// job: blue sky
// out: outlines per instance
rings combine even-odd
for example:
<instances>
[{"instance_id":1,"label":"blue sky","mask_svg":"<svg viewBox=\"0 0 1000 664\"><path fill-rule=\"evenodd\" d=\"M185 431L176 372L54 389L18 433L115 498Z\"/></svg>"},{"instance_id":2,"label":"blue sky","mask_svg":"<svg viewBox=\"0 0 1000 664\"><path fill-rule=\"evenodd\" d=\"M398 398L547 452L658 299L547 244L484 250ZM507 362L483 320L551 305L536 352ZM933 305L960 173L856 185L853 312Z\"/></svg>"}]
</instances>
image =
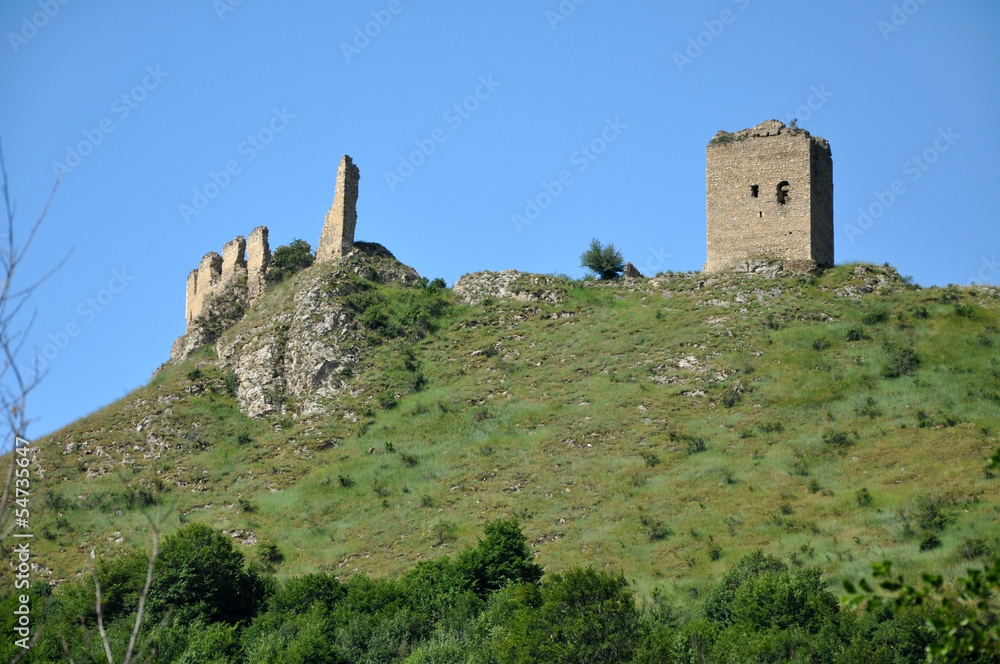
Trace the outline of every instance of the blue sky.
<instances>
[{"instance_id":1,"label":"blue sky","mask_svg":"<svg viewBox=\"0 0 1000 664\"><path fill-rule=\"evenodd\" d=\"M705 259L705 146L719 128L734 131L771 118L790 120L830 141L834 159L836 260L889 262L923 285L1000 281L997 188L1000 147L1000 5L990 0L846 0L831 4L783 0L714 0L696 3L590 0L436 3L425 0L364 0L325 4L295 0L129 0L5 0L0 7L0 133L22 228L40 212L60 165L67 168L23 276L41 272L72 249L68 263L37 292L32 340L40 352L48 347L47 376L29 403L35 436L54 430L146 383L184 328L185 277L204 254L263 223L270 227L272 248L299 237L316 246L341 155L349 153L362 171L357 238L380 242L423 275L453 281L468 271L508 268L582 276L578 257L593 236L614 244L643 271L700 269ZM859 208L874 215L859 225Z\"/></svg>"}]
</instances>

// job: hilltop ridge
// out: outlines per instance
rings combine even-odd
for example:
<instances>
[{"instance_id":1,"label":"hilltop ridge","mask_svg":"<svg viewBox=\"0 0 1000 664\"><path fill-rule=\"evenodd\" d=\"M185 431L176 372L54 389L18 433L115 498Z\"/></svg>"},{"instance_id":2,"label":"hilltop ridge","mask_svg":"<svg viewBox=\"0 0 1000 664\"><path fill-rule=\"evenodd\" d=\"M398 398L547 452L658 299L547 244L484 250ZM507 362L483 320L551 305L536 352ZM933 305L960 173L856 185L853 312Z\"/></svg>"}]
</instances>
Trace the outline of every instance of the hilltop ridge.
<instances>
[{"instance_id":1,"label":"hilltop ridge","mask_svg":"<svg viewBox=\"0 0 1000 664\"><path fill-rule=\"evenodd\" d=\"M983 459L997 444L1000 425L1000 373L994 349L1000 338L1000 288L917 288L890 267L848 264L814 274L786 274L774 263L748 262L741 272L677 274L602 282L511 272L470 274L448 291L373 248L362 246L339 261L312 266L273 287L213 342L161 368L149 385L39 441L38 470L45 479L38 545L43 574L52 580L78 575L91 548L106 556L146 543L144 509L158 489L173 510L166 531L195 520L224 531L253 553L263 544L275 545L285 556L278 573L389 574L472 541L486 521L507 515L520 519L538 562L553 571L582 562L622 570L644 593L668 581L675 592L696 592L745 552L757 547L799 564L820 564L833 575L862 574L872 561L891 555L905 569L960 569L964 541L983 539L996 550L997 480L983 474ZM941 515L942 530L926 530L920 517L928 510Z\"/></svg>"}]
</instances>

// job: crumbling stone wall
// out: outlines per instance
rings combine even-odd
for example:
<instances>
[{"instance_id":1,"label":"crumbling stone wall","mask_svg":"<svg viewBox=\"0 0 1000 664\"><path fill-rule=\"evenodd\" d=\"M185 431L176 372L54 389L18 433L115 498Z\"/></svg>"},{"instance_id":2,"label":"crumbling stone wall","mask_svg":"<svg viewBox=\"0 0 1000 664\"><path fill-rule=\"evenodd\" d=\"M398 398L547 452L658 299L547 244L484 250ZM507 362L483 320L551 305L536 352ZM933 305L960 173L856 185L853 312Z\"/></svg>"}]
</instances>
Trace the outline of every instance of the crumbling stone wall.
<instances>
[{"instance_id":1,"label":"crumbling stone wall","mask_svg":"<svg viewBox=\"0 0 1000 664\"><path fill-rule=\"evenodd\" d=\"M251 304L262 296L266 287L265 274L271 260L271 254L268 242L268 228L264 226L259 226L252 231L246 244L248 278L247 276L248 299Z\"/></svg>"},{"instance_id":2,"label":"crumbling stone wall","mask_svg":"<svg viewBox=\"0 0 1000 664\"><path fill-rule=\"evenodd\" d=\"M210 252L202 257L196 276L193 301L189 301L186 319L190 330L194 320L202 312L209 297L217 290L221 283L222 269L222 258L217 252Z\"/></svg>"},{"instance_id":3,"label":"crumbling stone wall","mask_svg":"<svg viewBox=\"0 0 1000 664\"><path fill-rule=\"evenodd\" d=\"M241 276L246 277L247 271L247 263L245 258L246 242L244 236L239 236L224 245L222 255L222 264L221 287L233 280L237 279Z\"/></svg>"},{"instance_id":4,"label":"crumbling stone wall","mask_svg":"<svg viewBox=\"0 0 1000 664\"><path fill-rule=\"evenodd\" d=\"M235 296L252 304L263 294L265 286L265 273L272 257L267 242L268 230L262 225L251 233L249 242L240 236L225 244L221 257L216 251L203 255L199 268L188 275L186 294L186 334L195 329L195 319L206 311L206 306L212 297L230 287Z\"/></svg>"},{"instance_id":5,"label":"crumbling stone wall","mask_svg":"<svg viewBox=\"0 0 1000 664\"><path fill-rule=\"evenodd\" d=\"M832 158L828 142L801 129L788 127L778 120L769 120L749 129L733 133L719 131L707 147L707 250L706 273L728 269L755 258L781 259L789 269L810 269L816 266L828 266L834 263Z\"/></svg>"},{"instance_id":6,"label":"crumbling stone wall","mask_svg":"<svg viewBox=\"0 0 1000 664\"><path fill-rule=\"evenodd\" d=\"M316 256L316 262L321 263L339 259L353 248L357 218L356 205L358 197L360 172L348 155L344 155L338 169L333 203L326 216Z\"/></svg>"},{"instance_id":7,"label":"crumbling stone wall","mask_svg":"<svg viewBox=\"0 0 1000 664\"><path fill-rule=\"evenodd\" d=\"M190 272L187 278L186 293L186 308L185 312L186 330L190 330L192 326L195 315L195 305L197 290L197 284L198 270L196 269Z\"/></svg>"},{"instance_id":8,"label":"crumbling stone wall","mask_svg":"<svg viewBox=\"0 0 1000 664\"><path fill-rule=\"evenodd\" d=\"M264 295L266 287L266 273L272 258L269 246L267 226L259 226L252 231L248 239L238 236L223 247L222 255L212 252L204 256L199 267L188 275L186 287L186 335L195 330L198 316L209 313L205 308L212 297L225 292L227 298L232 297L251 305ZM356 206L358 197L360 172L348 155L344 155L338 169L333 203L326 217L315 261L319 263L336 260L349 253L355 246L354 237L357 218Z\"/></svg>"}]
</instances>

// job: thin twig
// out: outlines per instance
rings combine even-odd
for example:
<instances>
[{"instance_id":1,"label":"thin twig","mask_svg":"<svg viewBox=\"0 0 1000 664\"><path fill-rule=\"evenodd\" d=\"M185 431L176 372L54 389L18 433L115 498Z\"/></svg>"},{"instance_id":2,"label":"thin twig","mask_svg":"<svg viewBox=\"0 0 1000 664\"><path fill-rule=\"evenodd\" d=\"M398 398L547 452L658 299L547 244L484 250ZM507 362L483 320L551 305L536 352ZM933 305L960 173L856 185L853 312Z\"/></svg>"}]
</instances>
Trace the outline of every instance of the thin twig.
<instances>
[{"instance_id":1,"label":"thin twig","mask_svg":"<svg viewBox=\"0 0 1000 664\"><path fill-rule=\"evenodd\" d=\"M97 619L99 632L109 664L115 664L112 654L109 641L104 627L103 618L103 607L101 595L101 588L96 568L92 568L92 573L94 578L96 595L96 603ZM92 559L95 555L93 550L91 554Z\"/></svg>"},{"instance_id":2,"label":"thin twig","mask_svg":"<svg viewBox=\"0 0 1000 664\"><path fill-rule=\"evenodd\" d=\"M162 503L158 500L155 520L146 513L146 517L152 531L153 546L149 559L145 584L139 600L136 618L128 647L123 664L130 664L138 635L141 625L146 602L152 583L155 562L159 552L159 540L162 521Z\"/></svg>"}]
</instances>

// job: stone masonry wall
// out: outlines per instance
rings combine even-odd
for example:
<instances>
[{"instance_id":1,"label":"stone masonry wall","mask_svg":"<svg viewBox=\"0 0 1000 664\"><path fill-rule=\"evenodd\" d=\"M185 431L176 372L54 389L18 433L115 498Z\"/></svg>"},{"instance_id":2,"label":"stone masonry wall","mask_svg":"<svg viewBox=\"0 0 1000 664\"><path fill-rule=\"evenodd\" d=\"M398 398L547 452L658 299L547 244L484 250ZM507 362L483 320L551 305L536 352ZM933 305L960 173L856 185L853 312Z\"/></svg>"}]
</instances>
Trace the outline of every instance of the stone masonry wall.
<instances>
[{"instance_id":1,"label":"stone masonry wall","mask_svg":"<svg viewBox=\"0 0 1000 664\"><path fill-rule=\"evenodd\" d=\"M779 121L771 120L749 129L734 133L719 132L707 148L707 260L704 271L713 272L734 267L749 259L766 257L786 261L791 269L806 269L833 264L832 162L828 142L800 129L787 127Z\"/></svg>"},{"instance_id":2,"label":"stone masonry wall","mask_svg":"<svg viewBox=\"0 0 1000 664\"><path fill-rule=\"evenodd\" d=\"M185 317L187 329L190 329L195 316L194 312L197 290L197 279L199 270L195 269L190 272L187 278L186 293L186 310Z\"/></svg>"},{"instance_id":3,"label":"stone masonry wall","mask_svg":"<svg viewBox=\"0 0 1000 664\"><path fill-rule=\"evenodd\" d=\"M265 287L265 274L271 259L268 243L268 229L261 225L252 232L248 242L241 235L225 244L221 257L217 252L211 252L203 256L199 268L191 272L187 278L185 319L187 334L193 330L196 318L204 312L207 303L212 296L223 291L226 286L232 284L234 288L246 289L249 303L253 303L263 294Z\"/></svg>"},{"instance_id":4,"label":"stone masonry wall","mask_svg":"<svg viewBox=\"0 0 1000 664\"><path fill-rule=\"evenodd\" d=\"M251 232L246 246L248 278L247 279L248 297L251 304L257 300L263 295L266 285L265 274L271 260L271 254L268 242L268 230L266 226L259 226Z\"/></svg>"},{"instance_id":5,"label":"stone masonry wall","mask_svg":"<svg viewBox=\"0 0 1000 664\"><path fill-rule=\"evenodd\" d=\"M243 236L239 236L224 245L222 253L222 271L220 288L228 282L241 276L245 276L247 271L247 263L245 258L246 242Z\"/></svg>"},{"instance_id":6,"label":"stone masonry wall","mask_svg":"<svg viewBox=\"0 0 1000 664\"><path fill-rule=\"evenodd\" d=\"M195 318L200 315L209 297L221 285L222 267L222 257L215 251L204 255L197 271L193 302L189 303L189 308L186 318L189 330Z\"/></svg>"},{"instance_id":7,"label":"stone masonry wall","mask_svg":"<svg viewBox=\"0 0 1000 664\"><path fill-rule=\"evenodd\" d=\"M349 252L354 244L354 236L357 219L356 204L358 199L360 172L349 156L345 155L338 168L334 200L332 205L326 216L316 256L316 262L321 263L336 260Z\"/></svg>"}]
</instances>

